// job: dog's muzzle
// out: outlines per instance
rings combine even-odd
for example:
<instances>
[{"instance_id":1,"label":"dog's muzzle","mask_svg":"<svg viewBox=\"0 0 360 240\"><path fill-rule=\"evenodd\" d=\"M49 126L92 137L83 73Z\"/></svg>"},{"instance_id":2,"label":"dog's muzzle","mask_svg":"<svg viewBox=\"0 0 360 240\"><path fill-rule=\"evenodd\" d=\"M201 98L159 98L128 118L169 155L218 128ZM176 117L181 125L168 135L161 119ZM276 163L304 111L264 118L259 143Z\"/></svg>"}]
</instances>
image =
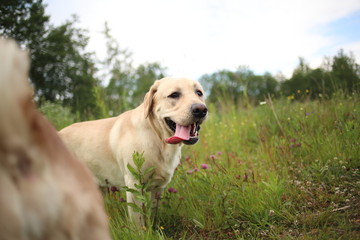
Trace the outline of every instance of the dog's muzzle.
<instances>
[{"instance_id":1,"label":"dog's muzzle","mask_svg":"<svg viewBox=\"0 0 360 240\"><path fill-rule=\"evenodd\" d=\"M166 139L166 143L172 144L176 144L182 142L185 144L190 145L194 144L198 141L198 137L200 128L200 124L204 121L207 115L208 110L204 104L193 104L191 107L191 112L194 123L190 124L191 125L185 126L181 125L173 121L169 118L165 118L165 121L168 126L174 133L175 134L171 137Z\"/></svg>"}]
</instances>

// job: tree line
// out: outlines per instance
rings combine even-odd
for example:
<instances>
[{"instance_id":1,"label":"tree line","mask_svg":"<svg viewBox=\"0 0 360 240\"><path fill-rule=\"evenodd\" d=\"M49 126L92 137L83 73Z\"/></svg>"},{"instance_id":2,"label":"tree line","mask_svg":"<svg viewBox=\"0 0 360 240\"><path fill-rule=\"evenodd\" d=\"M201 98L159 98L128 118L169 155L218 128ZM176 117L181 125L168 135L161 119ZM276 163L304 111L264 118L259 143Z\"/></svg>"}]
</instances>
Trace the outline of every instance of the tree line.
<instances>
[{"instance_id":1,"label":"tree line","mask_svg":"<svg viewBox=\"0 0 360 240\"><path fill-rule=\"evenodd\" d=\"M35 89L35 99L40 106L48 102L54 102L70 108L72 112L78 116L78 120L82 120L113 116L138 105L142 100L154 80L159 79L166 76L166 68L157 62L143 63L136 67L133 66L132 54L129 50L122 48L112 35L109 26L105 23L103 33L107 51L105 59L100 59L93 53L86 50L89 40L88 30L77 27L78 19L75 15L59 26L55 26L50 23L50 17L45 13L46 5L40 0L13 0L0 4L0 35L16 39L21 46L28 49L31 57L30 79ZM269 96L273 97L292 96L298 91L306 92L310 98L316 98L320 94L329 97L339 89L347 93L360 92L360 69L353 56L340 50L337 55L331 58L325 58L322 66L312 70L304 59L300 59L299 66L295 69L291 78L287 79L279 79L268 73L257 75L247 67L241 66L234 71L223 70L210 74L203 75L200 79L208 94L208 100L216 104L223 100L238 105L257 104Z\"/></svg>"},{"instance_id":2,"label":"tree line","mask_svg":"<svg viewBox=\"0 0 360 240\"><path fill-rule=\"evenodd\" d=\"M314 99L320 97L330 98L335 93L341 91L346 94L356 93L360 93L360 68L352 54L347 54L341 49L333 58L325 57L322 66L314 69L310 68L303 58L299 58L299 64L293 72L292 76L288 79L282 76L276 78L269 73L258 75L245 66L240 66L236 71L223 70L210 74L206 74L201 77L200 81L209 93L209 100L214 103L219 103L219 101L228 101L232 104L245 106L249 104L255 105L269 97L276 98L285 96L292 100L298 95L302 95L303 99L305 94L307 99Z\"/></svg>"}]
</instances>

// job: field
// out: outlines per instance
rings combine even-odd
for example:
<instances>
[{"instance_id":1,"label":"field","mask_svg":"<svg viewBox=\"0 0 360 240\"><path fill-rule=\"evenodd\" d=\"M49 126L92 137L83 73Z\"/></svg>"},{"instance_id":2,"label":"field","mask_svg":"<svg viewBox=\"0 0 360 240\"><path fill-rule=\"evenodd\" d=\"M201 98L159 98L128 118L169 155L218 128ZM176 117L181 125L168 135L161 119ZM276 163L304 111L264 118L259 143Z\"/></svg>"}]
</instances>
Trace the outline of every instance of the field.
<instances>
[{"instance_id":1,"label":"field","mask_svg":"<svg viewBox=\"0 0 360 240\"><path fill-rule=\"evenodd\" d=\"M125 191L114 191L105 196L106 209L109 215L110 228L114 239L360 239L360 97L356 95L346 96L340 94L330 100L320 99L314 101L290 99L275 100L259 106L237 109L224 103L221 111L210 105L210 116L202 126L199 143L193 146L184 146L181 164L177 169L169 186L161 200L156 222L141 230L137 230L128 220L126 214ZM49 118L54 120L56 114L45 111ZM56 125L61 128L61 122Z\"/></svg>"}]
</instances>

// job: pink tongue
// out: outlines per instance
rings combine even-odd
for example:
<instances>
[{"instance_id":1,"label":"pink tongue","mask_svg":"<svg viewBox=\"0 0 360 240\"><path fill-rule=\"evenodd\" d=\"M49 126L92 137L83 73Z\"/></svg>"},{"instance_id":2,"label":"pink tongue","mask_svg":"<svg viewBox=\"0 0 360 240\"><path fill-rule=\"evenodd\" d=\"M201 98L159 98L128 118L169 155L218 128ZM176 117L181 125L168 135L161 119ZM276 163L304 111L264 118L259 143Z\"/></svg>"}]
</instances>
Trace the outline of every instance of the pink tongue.
<instances>
[{"instance_id":1,"label":"pink tongue","mask_svg":"<svg viewBox=\"0 0 360 240\"><path fill-rule=\"evenodd\" d=\"M190 135L191 125L187 126L182 126L178 124L176 124L176 130L175 135L171 137L166 139L166 143L172 144L176 144L179 143L184 140L188 140L190 139Z\"/></svg>"}]
</instances>

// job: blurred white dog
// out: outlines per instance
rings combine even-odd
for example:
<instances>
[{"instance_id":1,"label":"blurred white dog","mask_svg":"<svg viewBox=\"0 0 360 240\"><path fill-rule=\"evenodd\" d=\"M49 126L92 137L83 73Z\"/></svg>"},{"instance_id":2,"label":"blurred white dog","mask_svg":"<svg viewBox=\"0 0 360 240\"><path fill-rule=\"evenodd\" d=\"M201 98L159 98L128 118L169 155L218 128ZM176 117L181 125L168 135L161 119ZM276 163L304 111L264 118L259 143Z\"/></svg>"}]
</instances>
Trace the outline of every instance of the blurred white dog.
<instances>
[{"instance_id":1,"label":"blurred white dog","mask_svg":"<svg viewBox=\"0 0 360 240\"><path fill-rule=\"evenodd\" d=\"M90 173L84 164L73 157L58 136L55 129L49 124L37 110L32 101L32 91L28 82L28 70L29 60L26 52L20 50L14 41L0 38L0 191L0 239L7 240L56 239L82 239L87 240L110 239L107 223L107 217L104 211L102 199Z\"/></svg>"}]
</instances>

